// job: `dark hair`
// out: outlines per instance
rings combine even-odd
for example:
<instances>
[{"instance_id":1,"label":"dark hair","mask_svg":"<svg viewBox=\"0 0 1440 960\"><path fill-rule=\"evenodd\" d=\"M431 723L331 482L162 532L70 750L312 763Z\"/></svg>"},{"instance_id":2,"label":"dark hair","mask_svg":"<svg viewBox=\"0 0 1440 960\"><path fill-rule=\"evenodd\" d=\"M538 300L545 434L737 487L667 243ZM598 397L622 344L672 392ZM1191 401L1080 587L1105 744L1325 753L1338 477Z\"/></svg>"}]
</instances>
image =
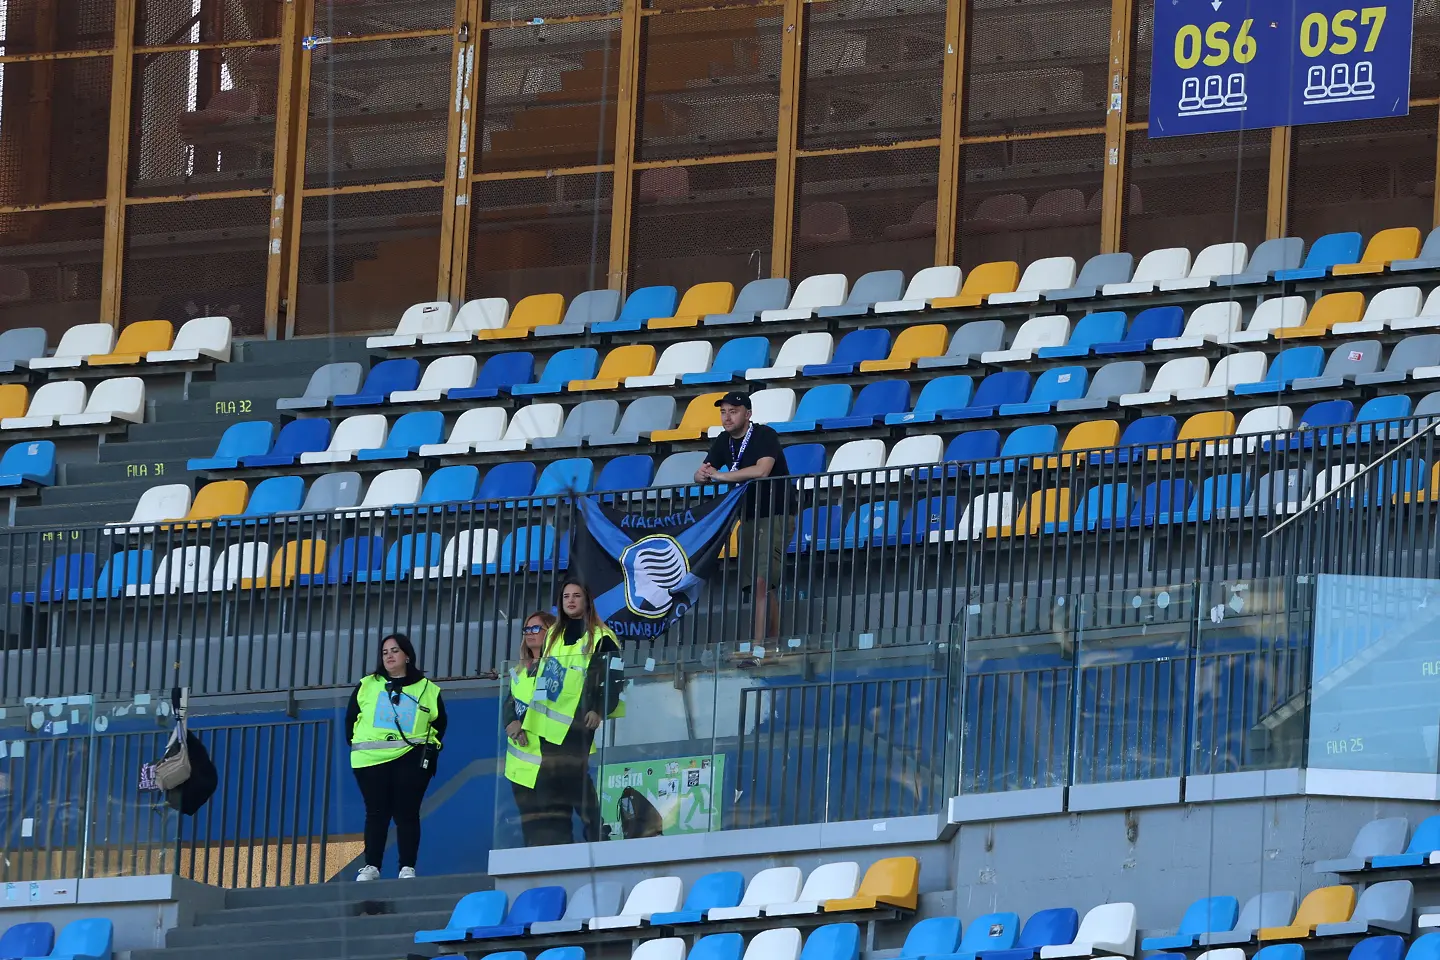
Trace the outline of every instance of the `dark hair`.
<instances>
[{"instance_id":1,"label":"dark hair","mask_svg":"<svg viewBox=\"0 0 1440 960\"><path fill-rule=\"evenodd\" d=\"M544 610L537 610L526 616L522 622L522 626L532 619L536 619L540 621L542 629L542 641L541 648L543 656L545 646L545 642L557 621L556 615ZM522 642L520 650L520 661L530 662L531 658L522 636Z\"/></svg>"},{"instance_id":2,"label":"dark hair","mask_svg":"<svg viewBox=\"0 0 1440 960\"><path fill-rule=\"evenodd\" d=\"M571 576L564 580L557 595L557 624L550 632L550 637L558 636L560 631L559 622L568 619L565 613L563 601L565 590L571 586L576 586L582 591L585 598L585 610L582 618L586 631L597 631L603 627L594 603L593 595L586 584L578 578ZM549 645L549 638L547 638L547 650Z\"/></svg>"},{"instance_id":3,"label":"dark hair","mask_svg":"<svg viewBox=\"0 0 1440 960\"><path fill-rule=\"evenodd\" d=\"M408 659L407 671L412 670L420 672L414 647L408 636L402 633L390 633L380 640L376 666L373 675L382 678L388 678L389 675L385 668L383 658L383 651L386 643L393 640Z\"/></svg>"}]
</instances>

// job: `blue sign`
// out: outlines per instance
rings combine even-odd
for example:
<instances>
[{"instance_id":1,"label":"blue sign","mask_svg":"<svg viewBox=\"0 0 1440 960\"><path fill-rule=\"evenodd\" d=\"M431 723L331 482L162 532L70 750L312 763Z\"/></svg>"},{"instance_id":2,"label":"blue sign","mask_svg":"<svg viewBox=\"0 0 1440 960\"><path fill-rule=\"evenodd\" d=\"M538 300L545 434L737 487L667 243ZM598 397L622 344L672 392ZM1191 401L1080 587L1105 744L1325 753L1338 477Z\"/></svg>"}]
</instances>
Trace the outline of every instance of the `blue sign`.
<instances>
[{"instance_id":1,"label":"blue sign","mask_svg":"<svg viewBox=\"0 0 1440 960\"><path fill-rule=\"evenodd\" d=\"M1151 138L1406 115L1408 110L1413 19L1413 0L1291 0L1287 3L1252 0L1156 0L1149 126Z\"/></svg>"}]
</instances>

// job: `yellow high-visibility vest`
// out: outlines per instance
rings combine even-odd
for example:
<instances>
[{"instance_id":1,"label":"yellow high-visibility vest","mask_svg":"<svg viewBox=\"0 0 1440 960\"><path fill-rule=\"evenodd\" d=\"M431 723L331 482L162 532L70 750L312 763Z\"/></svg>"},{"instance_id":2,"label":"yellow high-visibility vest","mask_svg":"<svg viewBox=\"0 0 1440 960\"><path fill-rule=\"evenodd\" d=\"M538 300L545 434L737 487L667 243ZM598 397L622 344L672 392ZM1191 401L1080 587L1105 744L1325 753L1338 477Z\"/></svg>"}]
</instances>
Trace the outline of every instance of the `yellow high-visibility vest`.
<instances>
[{"instance_id":1,"label":"yellow high-visibility vest","mask_svg":"<svg viewBox=\"0 0 1440 960\"><path fill-rule=\"evenodd\" d=\"M523 729L555 744L563 742L572 725L581 700L586 675L592 658L601 641L607 637L618 646L613 633L603 625L597 630L589 630L575 644L565 644L560 633L562 628L557 624L548 636L545 649L549 651L541 662L534 691L523 721Z\"/></svg>"},{"instance_id":2,"label":"yellow high-visibility vest","mask_svg":"<svg viewBox=\"0 0 1440 960\"><path fill-rule=\"evenodd\" d=\"M438 710L440 687L427 678L414 685L420 688L418 696L403 690L395 697L386 691L386 679L371 674L361 680L357 694L359 714L352 732L351 757L352 768L362 768L381 764L401 757L414 746L427 743L439 748L441 742L430 726Z\"/></svg>"},{"instance_id":3,"label":"yellow high-visibility vest","mask_svg":"<svg viewBox=\"0 0 1440 960\"><path fill-rule=\"evenodd\" d=\"M507 735L504 771L506 778L513 782L533 789L537 780L541 762L539 737L527 736L527 744L521 745ZM523 723L536 688L536 676L532 676L526 668L512 668L510 676L510 693L515 705L517 716Z\"/></svg>"}]
</instances>

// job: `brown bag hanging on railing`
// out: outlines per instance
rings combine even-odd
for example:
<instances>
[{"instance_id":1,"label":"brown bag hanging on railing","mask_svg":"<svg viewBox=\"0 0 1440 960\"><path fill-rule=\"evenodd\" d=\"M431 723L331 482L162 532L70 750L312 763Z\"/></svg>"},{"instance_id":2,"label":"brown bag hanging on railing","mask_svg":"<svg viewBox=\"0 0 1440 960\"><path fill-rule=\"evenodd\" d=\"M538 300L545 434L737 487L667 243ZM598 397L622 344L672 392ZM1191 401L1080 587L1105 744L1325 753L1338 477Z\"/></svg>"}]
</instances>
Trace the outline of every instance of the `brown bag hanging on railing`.
<instances>
[{"instance_id":1,"label":"brown bag hanging on railing","mask_svg":"<svg viewBox=\"0 0 1440 960\"><path fill-rule=\"evenodd\" d=\"M159 789L167 791L180 787L190 779L192 771L187 740L188 733L185 714L188 699L179 688L172 690L171 698L176 718L175 725L163 756L154 765L154 782Z\"/></svg>"}]
</instances>

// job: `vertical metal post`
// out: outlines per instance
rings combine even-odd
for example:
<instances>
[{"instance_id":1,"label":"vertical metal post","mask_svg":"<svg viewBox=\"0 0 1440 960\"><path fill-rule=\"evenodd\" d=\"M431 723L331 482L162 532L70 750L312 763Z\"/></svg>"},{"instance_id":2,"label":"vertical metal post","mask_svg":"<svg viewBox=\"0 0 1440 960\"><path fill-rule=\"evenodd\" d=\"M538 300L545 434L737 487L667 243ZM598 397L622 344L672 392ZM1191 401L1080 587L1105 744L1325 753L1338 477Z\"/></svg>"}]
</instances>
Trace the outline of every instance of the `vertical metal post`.
<instances>
[{"instance_id":1,"label":"vertical metal post","mask_svg":"<svg viewBox=\"0 0 1440 960\"><path fill-rule=\"evenodd\" d=\"M479 140L480 102L484 74L482 37L478 25L482 18L481 0L469 0L465 20L469 25L469 39L465 53L464 85L458 90L452 107L459 114L460 126L453 141L458 143L457 165L448 179L455 192L452 200L447 194L446 206L454 214L451 229L442 233L442 244L447 237L450 243L449 298L454 303L463 302L467 283L471 211L470 202L471 193L470 180L478 163L475 153Z\"/></svg>"},{"instance_id":2,"label":"vertical metal post","mask_svg":"<svg viewBox=\"0 0 1440 960\"><path fill-rule=\"evenodd\" d=\"M624 0L621 23L616 111L614 177L612 193L611 228L608 273L608 288L624 291L627 285L634 155L636 134L636 112L639 99L640 61L641 0Z\"/></svg>"},{"instance_id":3,"label":"vertical metal post","mask_svg":"<svg viewBox=\"0 0 1440 960\"><path fill-rule=\"evenodd\" d=\"M1101 248L1103 252L1120 251L1122 240L1126 127L1128 108L1128 80L1132 26L1133 0L1112 0L1109 55L1109 72L1106 87L1106 137L1103 179L1103 196Z\"/></svg>"},{"instance_id":4,"label":"vertical metal post","mask_svg":"<svg viewBox=\"0 0 1440 960\"><path fill-rule=\"evenodd\" d=\"M439 300L456 300L453 278L456 241L455 229L460 205L468 204L470 109L472 98L470 92L478 34L473 0L456 0L454 19L454 40L452 58L450 107L447 127L444 199L442 203L437 294ZM463 299L463 288L458 296Z\"/></svg>"},{"instance_id":5,"label":"vertical metal post","mask_svg":"<svg viewBox=\"0 0 1440 960\"><path fill-rule=\"evenodd\" d=\"M795 194L795 172L803 60L804 0L784 0L781 45L781 62L771 260L771 276L786 277L790 271Z\"/></svg>"},{"instance_id":6,"label":"vertical metal post","mask_svg":"<svg viewBox=\"0 0 1440 960\"><path fill-rule=\"evenodd\" d=\"M963 120L963 92L966 61L967 0L947 0L942 90L942 106L934 264L946 265L956 261L956 241L960 217L959 204L962 198L961 148L960 133Z\"/></svg>"},{"instance_id":7,"label":"vertical metal post","mask_svg":"<svg viewBox=\"0 0 1440 960\"><path fill-rule=\"evenodd\" d=\"M1288 195L1292 140L1292 127L1275 127L1271 131L1267 204L1266 236L1269 240L1286 236L1288 212Z\"/></svg>"},{"instance_id":8,"label":"vertical metal post","mask_svg":"<svg viewBox=\"0 0 1440 960\"><path fill-rule=\"evenodd\" d=\"M296 241L294 234L286 229L291 204L287 202L288 190L294 174L299 118L295 110L300 101L296 87L303 75L300 70L301 48L299 41L297 0L287 0L283 7L280 31L280 58L277 89L276 123L272 175L272 201L267 248L266 294L264 318L266 339L276 339L279 332L279 310L285 291L288 246ZM293 300L287 302L287 307L293 306Z\"/></svg>"},{"instance_id":9,"label":"vertical metal post","mask_svg":"<svg viewBox=\"0 0 1440 960\"><path fill-rule=\"evenodd\" d=\"M134 18L135 0L124 0L116 4L111 83L110 117L101 295L99 319L114 326L119 325L122 283L125 212L124 204L128 175L128 152L131 108L131 81L133 68Z\"/></svg>"}]
</instances>

